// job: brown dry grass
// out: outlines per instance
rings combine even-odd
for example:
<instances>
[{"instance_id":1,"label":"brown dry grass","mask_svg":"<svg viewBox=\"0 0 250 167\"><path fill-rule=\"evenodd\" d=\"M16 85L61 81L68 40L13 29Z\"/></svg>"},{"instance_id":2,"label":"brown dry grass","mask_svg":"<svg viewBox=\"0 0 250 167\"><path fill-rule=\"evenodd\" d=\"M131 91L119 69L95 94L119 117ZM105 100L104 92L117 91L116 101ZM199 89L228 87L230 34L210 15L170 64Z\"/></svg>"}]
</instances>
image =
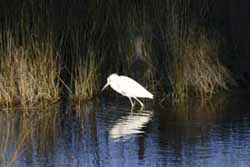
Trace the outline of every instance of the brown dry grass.
<instances>
[{"instance_id":1,"label":"brown dry grass","mask_svg":"<svg viewBox=\"0 0 250 167\"><path fill-rule=\"evenodd\" d=\"M190 95L204 98L210 96L216 92L221 89L227 90L229 85L235 84L235 82L227 69L220 61L220 49L222 49L222 45L221 41L215 38L208 37L206 31L194 31L198 29L194 29L193 30L191 26L189 32L184 38L175 39L172 44L171 49L173 55L170 60L168 56L167 61L171 61L170 66L171 66L168 74L170 79L174 97L182 99L190 96Z\"/></svg>"},{"instance_id":2,"label":"brown dry grass","mask_svg":"<svg viewBox=\"0 0 250 167\"><path fill-rule=\"evenodd\" d=\"M46 101L55 101L59 99L59 84L58 79L60 71L60 67L58 63L58 58L57 54L52 45L51 41L31 41L25 46L17 46L13 38L12 39L12 34L8 33L7 36L8 42L7 47L3 50L1 50L0 60L0 100L1 104L7 105L20 104L24 106L30 105L39 104Z\"/></svg>"},{"instance_id":3,"label":"brown dry grass","mask_svg":"<svg viewBox=\"0 0 250 167\"><path fill-rule=\"evenodd\" d=\"M96 60L92 54L94 54L94 52L91 52L89 56L85 60L81 59L80 60L79 64L76 65L75 70L75 74L76 74L75 78L73 82L74 82L75 91L73 99L77 101L87 100L92 98L96 96L96 95L99 90L99 83L98 85L99 77L99 66Z\"/></svg>"}]
</instances>

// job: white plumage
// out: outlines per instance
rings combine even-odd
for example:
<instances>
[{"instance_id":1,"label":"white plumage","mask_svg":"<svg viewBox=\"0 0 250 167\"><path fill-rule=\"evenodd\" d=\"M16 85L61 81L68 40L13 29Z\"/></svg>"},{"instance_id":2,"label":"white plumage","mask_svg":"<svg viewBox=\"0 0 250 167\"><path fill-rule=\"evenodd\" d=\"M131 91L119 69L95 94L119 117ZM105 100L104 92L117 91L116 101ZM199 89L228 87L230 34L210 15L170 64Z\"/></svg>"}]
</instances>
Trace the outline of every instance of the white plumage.
<instances>
[{"instance_id":1,"label":"white plumage","mask_svg":"<svg viewBox=\"0 0 250 167\"><path fill-rule=\"evenodd\" d=\"M110 85L112 89L113 89L117 92L129 98L132 108L134 105L132 99L134 99L139 102L139 104L143 107L144 107L143 103L137 98L146 98L153 99L153 94L148 91L142 86L134 80L126 76L120 76L116 74L112 74L107 78L107 82L105 85L102 90L103 90L108 86Z\"/></svg>"}]
</instances>

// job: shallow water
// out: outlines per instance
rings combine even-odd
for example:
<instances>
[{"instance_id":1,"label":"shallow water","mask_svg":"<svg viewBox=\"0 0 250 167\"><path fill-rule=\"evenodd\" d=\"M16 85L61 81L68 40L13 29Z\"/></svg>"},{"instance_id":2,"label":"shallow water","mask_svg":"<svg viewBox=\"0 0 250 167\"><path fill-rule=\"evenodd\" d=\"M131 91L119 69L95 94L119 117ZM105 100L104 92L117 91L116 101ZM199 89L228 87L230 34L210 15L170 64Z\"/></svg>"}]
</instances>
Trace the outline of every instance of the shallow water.
<instances>
[{"instance_id":1,"label":"shallow water","mask_svg":"<svg viewBox=\"0 0 250 167\"><path fill-rule=\"evenodd\" d=\"M231 98L222 98L220 97L208 103L196 101L192 101L186 104L178 105L166 105L146 104L146 110L142 111L136 111L131 112L129 101L125 98L103 98L89 103L80 107L71 107L68 105L64 105L65 113L59 112L63 108L54 108L49 111L33 111L28 113L17 111L0 111L0 166L23 166L27 167L62 166L112 167L159 166L173 166L196 167L205 166L245 167L250 166L250 98L243 97Z\"/></svg>"}]
</instances>

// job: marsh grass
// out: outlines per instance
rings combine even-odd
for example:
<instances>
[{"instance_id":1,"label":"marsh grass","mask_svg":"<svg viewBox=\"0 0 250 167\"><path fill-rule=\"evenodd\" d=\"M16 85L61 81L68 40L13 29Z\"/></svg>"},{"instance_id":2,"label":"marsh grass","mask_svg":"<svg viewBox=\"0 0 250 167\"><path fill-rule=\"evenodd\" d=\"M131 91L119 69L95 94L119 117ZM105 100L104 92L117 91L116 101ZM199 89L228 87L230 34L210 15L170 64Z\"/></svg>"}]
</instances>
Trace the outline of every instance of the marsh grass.
<instances>
[{"instance_id":1,"label":"marsh grass","mask_svg":"<svg viewBox=\"0 0 250 167\"><path fill-rule=\"evenodd\" d=\"M228 69L221 63L220 58L223 43L220 36L216 36L208 30L209 20L209 9L213 3L207 0L196 2L189 0L175 0L142 2L132 1L121 2L114 0L108 2L92 1L75 1L70 3L66 1L55 1L51 2L34 0L35 1L16 1L17 9L11 15L12 6L5 3L2 12L3 24L0 28L0 60L0 103L7 105L19 104L23 106L39 104L59 100L60 91L59 87L60 83L66 87L72 99L77 101L90 99L97 95L101 85L105 82L108 75L114 72L136 78L150 90L159 90L164 96L169 95L174 99L186 99L191 96L208 97L220 90L226 90L233 80ZM66 69L71 79L64 78L61 71Z\"/></svg>"},{"instance_id":2,"label":"marsh grass","mask_svg":"<svg viewBox=\"0 0 250 167\"><path fill-rule=\"evenodd\" d=\"M228 85L236 84L225 66L220 62L220 50L222 46L221 42L217 39L208 37L206 32L195 29L189 28L191 29L185 38L181 39L175 39L171 48L172 54L171 60L167 57L167 61L171 61L170 67L171 69L168 74L172 86L174 98L183 99L192 96L200 97L204 98L209 97L213 94L220 90L224 89L225 90L229 89Z\"/></svg>"},{"instance_id":3,"label":"marsh grass","mask_svg":"<svg viewBox=\"0 0 250 167\"><path fill-rule=\"evenodd\" d=\"M26 46L17 46L13 37L11 33L6 33L8 42L5 49L1 50L0 63L0 100L2 105L19 105L26 106L39 105L45 102L53 102L59 100L59 83L58 78L60 74L60 67L59 63L58 56L52 45L51 40L47 41L40 41L32 40L27 43Z\"/></svg>"},{"instance_id":4,"label":"marsh grass","mask_svg":"<svg viewBox=\"0 0 250 167\"><path fill-rule=\"evenodd\" d=\"M88 25L88 31L81 27L72 27L69 34L72 41L72 52L71 50L72 58L72 67L70 72L72 76L70 86L71 90L70 91L71 100L78 103L84 101L89 100L95 97L99 90L100 75L99 75L101 63L101 59L99 55L99 49L95 45L94 39L96 28L93 22L92 24Z\"/></svg>"},{"instance_id":5,"label":"marsh grass","mask_svg":"<svg viewBox=\"0 0 250 167\"><path fill-rule=\"evenodd\" d=\"M78 101L78 102L86 100L89 100L96 96L99 90L99 71L99 63L98 65L96 58L95 60L95 56L91 55L95 53L94 52L91 52L89 56L84 60L80 59L80 60L78 64L76 64L75 71L75 78L73 82L74 84L75 92L73 97L74 101Z\"/></svg>"},{"instance_id":6,"label":"marsh grass","mask_svg":"<svg viewBox=\"0 0 250 167\"><path fill-rule=\"evenodd\" d=\"M215 32L212 32L205 28L205 25L200 25L200 22L203 18L194 14L190 7L192 3L190 0L184 2L180 0L167 7L167 12L163 19L165 19L167 24L159 24L159 33L162 38L162 49L163 55L160 63L164 65L164 69L163 74L165 74L164 78L167 78L163 84L169 90L173 100L181 100L188 99L188 97L199 97L203 99L209 97L220 90L228 90L230 86L228 85L235 85L235 82L231 76L230 72L220 60L223 49L223 38ZM172 2L166 1L170 4Z\"/></svg>"}]
</instances>

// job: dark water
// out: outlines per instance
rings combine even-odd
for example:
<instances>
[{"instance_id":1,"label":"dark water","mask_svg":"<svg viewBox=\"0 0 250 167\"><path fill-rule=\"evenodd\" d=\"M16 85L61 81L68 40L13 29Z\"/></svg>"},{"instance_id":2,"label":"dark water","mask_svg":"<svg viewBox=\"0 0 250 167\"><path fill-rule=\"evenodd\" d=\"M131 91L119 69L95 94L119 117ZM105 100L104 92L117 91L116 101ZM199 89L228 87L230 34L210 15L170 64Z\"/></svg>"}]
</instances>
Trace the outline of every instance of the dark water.
<instances>
[{"instance_id":1,"label":"dark water","mask_svg":"<svg viewBox=\"0 0 250 167\"><path fill-rule=\"evenodd\" d=\"M41 167L47 166L52 167L66 166L107 167L164 166L205 167L209 166L228 167L250 167L250 98L243 97L225 98L218 97L210 102L206 102L192 101L186 104L168 105L146 104L146 111L130 111L130 105L128 100L124 98L111 99L104 98L87 104L80 107L67 107L72 109L67 111L63 114L60 113L58 108L54 108L49 111L34 111L30 112L10 111L0 111L0 166Z\"/></svg>"}]
</instances>

